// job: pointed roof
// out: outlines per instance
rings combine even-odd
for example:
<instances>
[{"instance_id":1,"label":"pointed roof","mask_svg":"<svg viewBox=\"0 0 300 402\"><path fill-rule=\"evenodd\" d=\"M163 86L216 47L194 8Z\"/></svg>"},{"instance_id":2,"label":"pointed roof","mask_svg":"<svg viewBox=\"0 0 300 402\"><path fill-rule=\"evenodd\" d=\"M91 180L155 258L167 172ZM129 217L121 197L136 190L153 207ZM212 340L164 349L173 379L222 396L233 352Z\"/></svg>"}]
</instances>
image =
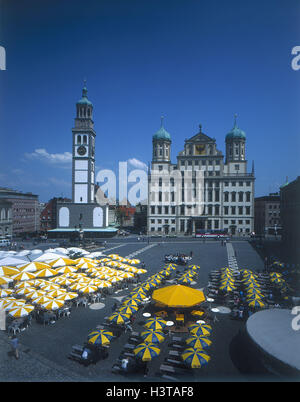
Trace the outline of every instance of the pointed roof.
<instances>
[{"instance_id":1,"label":"pointed roof","mask_svg":"<svg viewBox=\"0 0 300 402\"><path fill-rule=\"evenodd\" d=\"M189 139L184 141L189 142L203 142L207 143L208 142L215 142L215 139L208 136L204 133L202 131L202 126L200 123L199 128L199 132L195 135Z\"/></svg>"},{"instance_id":2,"label":"pointed roof","mask_svg":"<svg viewBox=\"0 0 300 402\"><path fill-rule=\"evenodd\" d=\"M231 139L246 139L246 135L244 131L239 128L238 128L236 120L237 116L235 113L234 120L234 126L232 130L226 135L226 140Z\"/></svg>"},{"instance_id":3,"label":"pointed roof","mask_svg":"<svg viewBox=\"0 0 300 402\"><path fill-rule=\"evenodd\" d=\"M163 122L164 116L161 116L161 126L159 130L153 135L153 140L166 140L171 141L171 137L169 133L167 132L163 126Z\"/></svg>"},{"instance_id":4,"label":"pointed roof","mask_svg":"<svg viewBox=\"0 0 300 402\"><path fill-rule=\"evenodd\" d=\"M76 103L79 104L89 105L93 106L91 102L88 100L87 95L88 89L87 91L86 83L86 79L84 82L84 86L82 90L82 98Z\"/></svg>"}]
</instances>

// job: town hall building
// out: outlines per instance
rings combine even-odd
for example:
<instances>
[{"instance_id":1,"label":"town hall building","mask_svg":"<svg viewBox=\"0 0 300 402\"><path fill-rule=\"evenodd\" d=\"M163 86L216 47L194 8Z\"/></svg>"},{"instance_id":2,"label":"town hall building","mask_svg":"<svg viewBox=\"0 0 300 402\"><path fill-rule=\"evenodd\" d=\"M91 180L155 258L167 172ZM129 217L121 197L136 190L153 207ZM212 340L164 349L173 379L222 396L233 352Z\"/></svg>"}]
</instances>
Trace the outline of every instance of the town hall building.
<instances>
[{"instance_id":1,"label":"town hall building","mask_svg":"<svg viewBox=\"0 0 300 402\"><path fill-rule=\"evenodd\" d=\"M247 235L254 231L254 167L252 163L252 171L248 173L246 155L246 134L237 126L236 115L235 117L234 126L225 139L226 150L225 161L223 154L217 147L216 140L205 134L200 124L198 133L185 141L183 150L178 155L176 164L171 164L171 136L165 129L162 120L160 129L152 136L152 157L151 170L149 174L147 227L149 235L172 235L194 234L198 231L221 230L233 235ZM191 212L200 200L196 200L194 205L189 205L183 198L180 204L176 201L176 193L172 177L167 183L158 176L169 175L175 171L179 172L182 177L182 189L185 185L184 173L189 171L193 178L198 170L203 176L203 198L200 202L203 204L200 215Z\"/></svg>"}]
</instances>

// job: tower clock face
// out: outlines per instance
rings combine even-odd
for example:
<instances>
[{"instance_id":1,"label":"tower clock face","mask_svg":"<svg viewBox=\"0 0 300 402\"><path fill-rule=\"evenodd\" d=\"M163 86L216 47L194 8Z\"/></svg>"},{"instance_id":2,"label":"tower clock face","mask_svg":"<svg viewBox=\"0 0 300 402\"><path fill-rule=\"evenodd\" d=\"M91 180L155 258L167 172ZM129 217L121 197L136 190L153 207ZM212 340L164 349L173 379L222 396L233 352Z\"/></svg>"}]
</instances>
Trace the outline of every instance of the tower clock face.
<instances>
[{"instance_id":1,"label":"tower clock face","mask_svg":"<svg viewBox=\"0 0 300 402\"><path fill-rule=\"evenodd\" d=\"M86 148L87 147L85 147L81 145L81 146L78 147L77 152L80 156L81 156L85 155L87 151Z\"/></svg>"}]
</instances>

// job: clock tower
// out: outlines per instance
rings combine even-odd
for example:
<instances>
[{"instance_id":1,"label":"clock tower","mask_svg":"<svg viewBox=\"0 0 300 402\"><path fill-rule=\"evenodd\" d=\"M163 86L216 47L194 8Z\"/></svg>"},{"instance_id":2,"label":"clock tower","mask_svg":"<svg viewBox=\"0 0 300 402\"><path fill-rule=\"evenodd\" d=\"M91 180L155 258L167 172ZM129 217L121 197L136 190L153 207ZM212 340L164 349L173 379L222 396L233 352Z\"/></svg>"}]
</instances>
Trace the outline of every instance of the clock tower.
<instances>
[{"instance_id":1,"label":"clock tower","mask_svg":"<svg viewBox=\"0 0 300 402\"><path fill-rule=\"evenodd\" d=\"M76 103L76 111L75 126L72 130L73 139L72 154L72 199L73 203L85 204L94 203L95 199L95 140L96 134L94 130L93 113L93 106L87 97L87 91L86 84L85 82L82 91L82 98Z\"/></svg>"}]
</instances>

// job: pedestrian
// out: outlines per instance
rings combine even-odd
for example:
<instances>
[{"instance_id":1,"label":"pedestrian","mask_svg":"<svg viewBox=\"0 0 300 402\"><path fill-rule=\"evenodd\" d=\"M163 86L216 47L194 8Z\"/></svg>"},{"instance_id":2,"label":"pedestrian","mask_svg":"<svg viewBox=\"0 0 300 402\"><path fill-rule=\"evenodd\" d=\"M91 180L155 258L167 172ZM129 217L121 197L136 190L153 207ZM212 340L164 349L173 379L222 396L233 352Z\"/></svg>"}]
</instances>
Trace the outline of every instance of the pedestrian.
<instances>
[{"instance_id":1,"label":"pedestrian","mask_svg":"<svg viewBox=\"0 0 300 402\"><path fill-rule=\"evenodd\" d=\"M11 345L13 350L14 356L15 354L16 359L19 359L19 344L17 336L14 334L11 339Z\"/></svg>"},{"instance_id":2,"label":"pedestrian","mask_svg":"<svg viewBox=\"0 0 300 402\"><path fill-rule=\"evenodd\" d=\"M115 311L117 308L117 303L115 302L112 308L112 311Z\"/></svg>"},{"instance_id":3,"label":"pedestrian","mask_svg":"<svg viewBox=\"0 0 300 402\"><path fill-rule=\"evenodd\" d=\"M190 257L193 257L193 251L190 252Z\"/></svg>"}]
</instances>

